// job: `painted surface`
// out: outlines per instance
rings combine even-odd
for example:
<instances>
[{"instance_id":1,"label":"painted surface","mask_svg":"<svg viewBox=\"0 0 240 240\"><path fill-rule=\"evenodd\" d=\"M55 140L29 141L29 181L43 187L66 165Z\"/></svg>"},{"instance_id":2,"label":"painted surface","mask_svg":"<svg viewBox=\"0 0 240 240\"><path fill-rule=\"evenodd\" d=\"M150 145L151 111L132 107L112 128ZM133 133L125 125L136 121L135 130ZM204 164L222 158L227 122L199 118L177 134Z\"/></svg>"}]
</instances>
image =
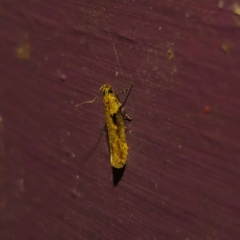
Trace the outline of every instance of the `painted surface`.
<instances>
[{"instance_id":1,"label":"painted surface","mask_svg":"<svg viewBox=\"0 0 240 240\"><path fill-rule=\"evenodd\" d=\"M128 239L145 240L168 239L172 240L213 239L239 239L240 235L240 149L239 145L240 127L240 9L240 2L219 0L144 1L116 0L89 1L25 0L5 0L0 3L0 146L0 240L53 239ZM104 125L104 113L101 100L77 110L74 105L93 98L104 83L111 84L117 92L132 83L134 87L126 107L127 112L134 120L126 124L129 153L128 163L120 182L114 188Z\"/></svg>"}]
</instances>

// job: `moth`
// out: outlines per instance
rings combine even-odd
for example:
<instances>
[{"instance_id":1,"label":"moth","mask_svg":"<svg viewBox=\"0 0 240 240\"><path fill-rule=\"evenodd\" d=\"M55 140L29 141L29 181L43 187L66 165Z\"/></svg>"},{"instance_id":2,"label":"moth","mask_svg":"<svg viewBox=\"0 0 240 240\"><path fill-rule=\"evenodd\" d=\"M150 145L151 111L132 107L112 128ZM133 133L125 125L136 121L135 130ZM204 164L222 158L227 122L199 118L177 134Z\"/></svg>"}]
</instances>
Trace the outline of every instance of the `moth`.
<instances>
[{"instance_id":1,"label":"moth","mask_svg":"<svg viewBox=\"0 0 240 240\"><path fill-rule=\"evenodd\" d=\"M107 129L109 145L110 153L110 158L111 166L118 169L122 168L126 165L128 154L128 146L126 137L125 126L124 120L128 120L131 121L132 119L125 113L123 108L127 100L133 86L132 83L131 86L117 94L114 93L111 85L105 84L99 89L99 93L103 93L103 102L105 113L105 117ZM128 91L128 93L122 105L118 96L120 94L125 92ZM91 103L95 101L99 94L92 100L84 102L75 106L78 107L83 104L87 103Z\"/></svg>"}]
</instances>

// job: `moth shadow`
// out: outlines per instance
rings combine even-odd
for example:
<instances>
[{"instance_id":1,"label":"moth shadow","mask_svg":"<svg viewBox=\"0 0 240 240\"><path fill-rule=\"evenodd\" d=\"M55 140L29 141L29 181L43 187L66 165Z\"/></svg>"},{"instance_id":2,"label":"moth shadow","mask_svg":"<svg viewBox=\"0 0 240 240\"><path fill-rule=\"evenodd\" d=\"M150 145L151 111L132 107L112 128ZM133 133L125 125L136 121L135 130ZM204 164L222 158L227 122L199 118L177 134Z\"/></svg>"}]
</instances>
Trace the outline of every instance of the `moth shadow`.
<instances>
[{"instance_id":1,"label":"moth shadow","mask_svg":"<svg viewBox=\"0 0 240 240\"><path fill-rule=\"evenodd\" d=\"M125 169L126 165L124 167L119 169L112 167L113 183L114 187L116 187L121 180L124 174Z\"/></svg>"},{"instance_id":2,"label":"moth shadow","mask_svg":"<svg viewBox=\"0 0 240 240\"><path fill-rule=\"evenodd\" d=\"M96 150L99 144L103 134L102 131L101 132L98 137L97 141L95 143L91 148L85 157L84 156L83 162L85 162L89 160L92 156Z\"/></svg>"}]
</instances>

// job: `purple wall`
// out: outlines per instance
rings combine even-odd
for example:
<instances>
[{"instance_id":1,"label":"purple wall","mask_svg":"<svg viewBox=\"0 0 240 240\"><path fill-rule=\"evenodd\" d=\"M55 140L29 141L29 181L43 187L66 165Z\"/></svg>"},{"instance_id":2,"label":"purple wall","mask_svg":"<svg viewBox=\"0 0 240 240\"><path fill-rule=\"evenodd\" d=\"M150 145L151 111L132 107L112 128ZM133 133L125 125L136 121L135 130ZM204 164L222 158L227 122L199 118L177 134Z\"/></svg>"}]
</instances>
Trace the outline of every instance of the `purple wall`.
<instances>
[{"instance_id":1,"label":"purple wall","mask_svg":"<svg viewBox=\"0 0 240 240\"><path fill-rule=\"evenodd\" d=\"M139 0L66 1L54 0L5 0L0 3L0 193L0 240L33 240L126 239L147 240L240 239L240 148L239 144L240 128L240 56L240 4L229 1L197 0L166 1L154 0L147 1ZM123 176L117 186L113 185L106 134L104 130L104 115L101 98L93 104L83 106L77 110L75 104L94 98L102 84L109 83L118 91L128 87L132 81L135 85L124 110L134 119L131 123L126 123L128 143L130 148L128 162Z\"/></svg>"}]
</instances>

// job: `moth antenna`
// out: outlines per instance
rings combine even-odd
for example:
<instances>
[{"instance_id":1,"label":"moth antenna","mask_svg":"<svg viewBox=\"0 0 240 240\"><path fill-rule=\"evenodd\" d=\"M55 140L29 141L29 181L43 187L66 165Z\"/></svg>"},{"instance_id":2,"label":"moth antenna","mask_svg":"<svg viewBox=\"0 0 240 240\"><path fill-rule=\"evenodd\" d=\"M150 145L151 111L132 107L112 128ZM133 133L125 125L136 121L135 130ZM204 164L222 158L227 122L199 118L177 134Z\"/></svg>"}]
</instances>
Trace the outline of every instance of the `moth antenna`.
<instances>
[{"instance_id":1,"label":"moth antenna","mask_svg":"<svg viewBox=\"0 0 240 240\"><path fill-rule=\"evenodd\" d=\"M82 105L88 103L92 103L98 98L99 94L92 100L86 101L76 105L77 108Z\"/></svg>"},{"instance_id":2,"label":"moth antenna","mask_svg":"<svg viewBox=\"0 0 240 240\"><path fill-rule=\"evenodd\" d=\"M125 104L129 96L133 86L133 83L131 83L130 87L126 89L119 93L123 93L127 91L128 91L128 93L121 107L122 107L122 109Z\"/></svg>"}]
</instances>

